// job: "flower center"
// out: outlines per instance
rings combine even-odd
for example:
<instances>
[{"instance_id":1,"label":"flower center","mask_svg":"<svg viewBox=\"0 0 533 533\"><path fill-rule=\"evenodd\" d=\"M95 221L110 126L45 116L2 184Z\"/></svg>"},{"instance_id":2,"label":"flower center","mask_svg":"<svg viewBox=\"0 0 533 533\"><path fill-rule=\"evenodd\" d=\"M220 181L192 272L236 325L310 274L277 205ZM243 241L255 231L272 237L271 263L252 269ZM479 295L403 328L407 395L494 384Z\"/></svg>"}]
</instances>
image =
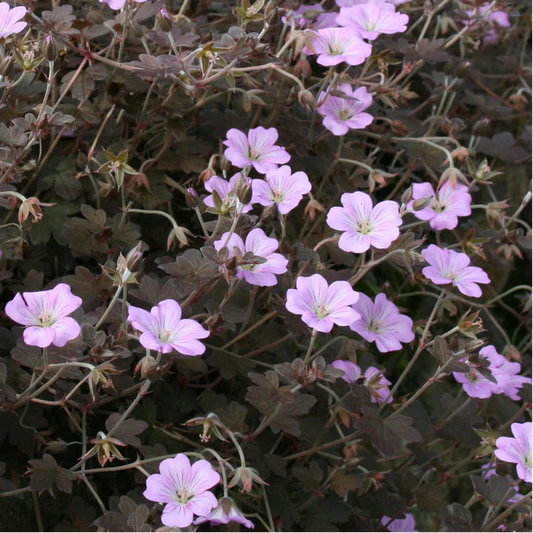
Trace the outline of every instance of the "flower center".
<instances>
[{"instance_id":1,"label":"flower center","mask_svg":"<svg viewBox=\"0 0 533 533\"><path fill-rule=\"evenodd\" d=\"M248 159L251 161L255 161L259 159L260 153L256 150L250 148L249 151Z\"/></svg>"},{"instance_id":2,"label":"flower center","mask_svg":"<svg viewBox=\"0 0 533 533\"><path fill-rule=\"evenodd\" d=\"M318 318L322 319L328 316L329 315L329 311L326 307L326 306L322 304L322 305L316 307L315 309L315 313Z\"/></svg>"},{"instance_id":3,"label":"flower center","mask_svg":"<svg viewBox=\"0 0 533 533\"><path fill-rule=\"evenodd\" d=\"M182 504L186 504L193 498L194 494L190 494L187 489L182 489L178 491L177 492L177 501Z\"/></svg>"},{"instance_id":4,"label":"flower center","mask_svg":"<svg viewBox=\"0 0 533 533\"><path fill-rule=\"evenodd\" d=\"M359 221L356 225L356 230L357 232L365 235L370 233L372 231L372 227L368 221Z\"/></svg>"},{"instance_id":5,"label":"flower center","mask_svg":"<svg viewBox=\"0 0 533 533\"><path fill-rule=\"evenodd\" d=\"M339 120L344 121L349 120L353 115L351 110L347 109L342 109L338 114L338 116Z\"/></svg>"},{"instance_id":6,"label":"flower center","mask_svg":"<svg viewBox=\"0 0 533 533\"><path fill-rule=\"evenodd\" d=\"M159 336L159 340L163 343L168 343L172 336L173 336L172 332L167 330L163 330L160 334Z\"/></svg>"},{"instance_id":7,"label":"flower center","mask_svg":"<svg viewBox=\"0 0 533 533\"><path fill-rule=\"evenodd\" d=\"M274 191L273 190L271 199L276 203L279 203L283 201L284 199L284 195L282 192L278 191Z\"/></svg>"},{"instance_id":8,"label":"flower center","mask_svg":"<svg viewBox=\"0 0 533 533\"><path fill-rule=\"evenodd\" d=\"M531 469L533 466L533 457L531 453L530 453L524 457L524 462L527 467Z\"/></svg>"},{"instance_id":9,"label":"flower center","mask_svg":"<svg viewBox=\"0 0 533 533\"><path fill-rule=\"evenodd\" d=\"M446 206L437 200L435 200L434 204L431 206L433 210L437 213L439 213L443 212L446 208Z\"/></svg>"},{"instance_id":10,"label":"flower center","mask_svg":"<svg viewBox=\"0 0 533 533\"><path fill-rule=\"evenodd\" d=\"M342 54L344 50L343 49L339 44L329 45L329 55L333 56L337 56Z\"/></svg>"},{"instance_id":11,"label":"flower center","mask_svg":"<svg viewBox=\"0 0 533 533\"><path fill-rule=\"evenodd\" d=\"M44 312L37 316L38 320L42 323L40 325L43 327L50 327L52 324L52 320L51 316L48 313Z\"/></svg>"},{"instance_id":12,"label":"flower center","mask_svg":"<svg viewBox=\"0 0 533 533\"><path fill-rule=\"evenodd\" d=\"M379 332L381 325L379 322L372 320L371 320L367 327L369 331L371 331L377 334Z\"/></svg>"}]
</instances>

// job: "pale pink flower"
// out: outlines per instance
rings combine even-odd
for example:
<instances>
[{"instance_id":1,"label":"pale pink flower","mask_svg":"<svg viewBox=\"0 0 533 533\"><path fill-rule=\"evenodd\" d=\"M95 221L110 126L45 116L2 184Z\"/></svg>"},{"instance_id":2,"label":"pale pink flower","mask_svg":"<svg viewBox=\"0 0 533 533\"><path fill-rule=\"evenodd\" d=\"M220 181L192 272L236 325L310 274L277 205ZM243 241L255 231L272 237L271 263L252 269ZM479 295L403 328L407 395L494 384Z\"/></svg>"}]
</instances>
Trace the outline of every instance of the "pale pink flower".
<instances>
[{"instance_id":1,"label":"pale pink flower","mask_svg":"<svg viewBox=\"0 0 533 533\"><path fill-rule=\"evenodd\" d=\"M366 251L372 246L379 249L387 249L399 235L399 227L402 222L399 212L398 203L391 201L383 201L373 207L372 198L367 194L359 191L352 193L344 193L341 197L342 207L333 207L328 213L326 222L332 228L339 231L343 231L338 243L341 249L348 252L361 253Z\"/></svg>"},{"instance_id":2,"label":"pale pink flower","mask_svg":"<svg viewBox=\"0 0 533 533\"><path fill-rule=\"evenodd\" d=\"M99 0L100 3L104 3L108 5L110 9L119 10L117 9L122 9L122 8L125 4L127 0ZM147 1L148 0L133 0L137 3L143 3Z\"/></svg>"},{"instance_id":3,"label":"pale pink flower","mask_svg":"<svg viewBox=\"0 0 533 533\"><path fill-rule=\"evenodd\" d=\"M407 15L395 12L395 6L387 2L381 3L369 3L356 5L352 7L341 8L337 21L340 26L352 28L362 39L375 40L381 33L392 34L406 31L409 18Z\"/></svg>"},{"instance_id":4,"label":"pale pink flower","mask_svg":"<svg viewBox=\"0 0 533 533\"><path fill-rule=\"evenodd\" d=\"M499 437L495 443L497 448L494 452L497 458L503 461L517 464L517 474L519 478L529 483L532 483L532 464L533 460L532 453L533 425L530 421L525 423L515 423L511 424L511 430L514 438L506 437Z\"/></svg>"},{"instance_id":5,"label":"pale pink flower","mask_svg":"<svg viewBox=\"0 0 533 533\"><path fill-rule=\"evenodd\" d=\"M13 299L6 304L5 312L11 319L19 324L27 326L23 334L24 341L27 345L45 348L52 344L59 347L65 346L67 342L76 338L80 332L80 325L69 315L81 306L82 302L81 298L73 295L69 286L61 282L51 290L32 292L17 293Z\"/></svg>"},{"instance_id":6,"label":"pale pink flower","mask_svg":"<svg viewBox=\"0 0 533 533\"><path fill-rule=\"evenodd\" d=\"M374 303L369 297L360 292L359 300L352 306L362 317L349 326L351 329L360 335L369 342L375 342L379 351L383 353L400 350L402 347L401 342L407 343L413 341L415 336L412 330L413 322L408 316L400 314L398 309L393 303L389 301L384 293L377 294Z\"/></svg>"},{"instance_id":7,"label":"pale pink flower","mask_svg":"<svg viewBox=\"0 0 533 533\"><path fill-rule=\"evenodd\" d=\"M181 318L182 314L180 305L174 300L168 299L162 301L152 308L150 312L134 306L128 307L128 319L134 328L142 333L138 341L146 348L164 353L169 353L174 350L183 355L191 356L202 355L205 351L205 346L197 340L209 337L209 331L205 330L199 323L194 320Z\"/></svg>"},{"instance_id":8,"label":"pale pink flower","mask_svg":"<svg viewBox=\"0 0 533 533\"><path fill-rule=\"evenodd\" d=\"M245 241L238 235L233 233L228 240L229 233L223 234L220 240L214 242L214 246L218 252L225 245L229 252L229 257L233 257L235 246L243 256L246 252L250 252L255 256L261 257L266 260L265 263L245 265L239 265L237 269L237 278L244 279L249 283L258 286L274 286L277 282L276 274L284 274L287 270L288 260L283 255L274 252L280 247L278 241L274 238L269 238L261 228L254 228L247 236Z\"/></svg>"},{"instance_id":9,"label":"pale pink flower","mask_svg":"<svg viewBox=\"0 0 533 533\"><path fill-rule=\"evenodd\" d=\"M254 193L254 201L264 206L268 206L276 204L279 212L284 215L296 207L302 199L304 195L311 191L311 184L306 174L300 171L293 174L289 166L284 165L280 168L268 171L264 181L257 179L252 182Z\"/></svg>"},{"instance_id":10,"label":"pale pink flower","mask_svg":"<svg viewBox=\"0 0 533 533\"><path fill-rule=\"evenodd\" d=\"M369 389L372 403L383 403L387 398L387 403L391 403L393 398L390 394L389 387L392 383L384 377L382 371L374 367L367 368L363 374L360 367L351 361L341 360L335 360L331 366L344 372L343 380L348 383L359 383Z\"/></svg>"},{"instance_id":11,"label":"pale pink flower","mask_svg":"<svg viewBox=\"0 0 533 533\"><path fill-rule=\"evenodd\" d=\"M352 7L356 5L362 4L373 3L381 4L387 2L391 3L395 5L400 5L411 0L336 0L336 4L341 8L346 7Z\"/></svg>"},{"instance_id":12,"label":"pale pink flower","mask_svg":"<svg viewBox=\"0 0 533 533\"><path fill-rule=\"evenodd\" d=\"M401 519L397 519L392 521L389 517L385 516L382 517L381 522L383 526L387 525L387 530L391 532L397 532L416 533L419 531L415 529L416 525L414 518L412 514L405 513L405 518Z\"/></svg>"},{"instance_id":13,"label":"pale pink flower","mask_svg":"<svg viewBox=\"0 0 533 533\"><path fill-rule=\"evenodd\" d=\"M305 46L302 52L309 55L314 54L318 55L317 63L324 66L330 66L339 64L343 62L349 65L358 65L364 62L366 58L370 56L373 48L355 35L352 29L348 28L324 28L318 30L312 39L309 47Z\"/></svg>"},{"instance_id":14,"label":"pale pink flower","mask_svg":"<svg viewBox=\"0 0 533 533\"><path fill-rule=\"evenodd\" d=\"M324 12L319 15L316 20L312 27L315 31L320 29L339 27L338 23L336 22L336 18L339 14L336 12Z\"/></svg>"},{"instance_id":15,"label":"pale pink flower","mask_svg":"<svg viewBox=\"0 0 533 533\"><path fill-rule=\"evenodd\" d=\"M193 525L199 525L208 521L209 521L212 526L217 526L223 524L227 524L230 522L238 523L249 529L254 529L255 525L243 515L233 499L228 497L223 497L219 502L216 508L213 509L209 514L196 519Z\"/></svg>"},{"instance_id":16,"label":"pale pink flower","mask_svg":"<svg viewBox=\"0 0 533 533\"><path fill-rule=\"evenodd\" d=\"M227 133L227 140L222 143L228 147L224 153L225 157L235 166L239 168L244 168L253 166L258 173L265 174L269 171L276 168L281 164L287 163L291 157L284 147L279 146L275 144L278 138L278 132L276 128L272 128L266 129L262 127L249 130L248 135L236 129L230 129Z\"/></svg>"},{"instance_id":17,"label":"pale pink flower","mask_svg":"<svg viewBox=\"0 0 533 533\"><path fill-rule=\"evenodd\" d=\"M222 178L217 176L212 176L204 185L207 191L213 193L215 191L222 201L223 206L221 211L228 212L237 207L239 203L239 201L236 195L238 184L251 183L250 178L242 178L241 173L237 173L228 180ZM204 203L209 207L214 208L215 204L212 193L203 199ZM250 204L243 206L241 210L242 213L246 213L253 209L254 198L252 197Z\"/></svg>"},{"instance_id":18,"label":"pale pink flower","mask_svg":"<svg viewBox=\"0 0 533 533\"><path fill-rule=\"evenodd\" d=\"M335 324L342 326L349 326L359 318L359 314L350 306L358 301L359 295L347 281L337 281L329 285L324 277L318 274L307 277L298 277L296 281L296 289L288 289L286 307L291 313L302 315L302 319L309 327L324 333L330 332Z\"/></svg>"},{"instance_id":19,"label":"pale pink flower","mask_svg":"<svg viewBox=\"0 0 533 533\"><path fill-rule=\"evenodd\" d=\"M5 2L0 2L0 38L4 38L10 35L18 33L24 29L28 23L19 21L28 13L27 8L22 6L11 8L9 4Z\"/></svg>"},{"instance_id":20,"label":"pale pink flower","mask_svg":"<svg viewBox=\"0 0 533 533\"><path fill-rule=\"evenodd\" d=\"M344 135L351 129L363 129L371 123L373 119L372 115L362 112L372 105L372 97L365 87L360 87L354 91L349 83L341 83L336 89L345 94L345 97L333 96L326 92L321 92L318 98L318 105L317 110L324 118L323 122L324 126L336 136Z\"/></svg>"},{"instance_id":21,"label":"pale pink flower","mask_svg":"<svg viewBox=\"0 0 533 533\"><path fill-rule=\"evenodd\" d=\"M290 11L287 15L282 16L281 21L285 24L301 28L309 27L314 19L321 13L323 12L323 7L318 3L310 5L301 5L295 10Z\"/></svg>"},{"instance_id":22,"label":"pale pink flower","mask_svg":"<svg viewBox=\"0 0 533 533\"><path fill-rule=\"evenodd\" d=\"M175 458L167 459L161 462L159 467L160 473L150 475L146 480L146 489L143 494L145 498L151 501L165 504L161 519L164 526L183 528L187 527L192 523L194 515L201 516L207 516L217 505L217 498L208 490L220 482L220 476L214 470L209 462L205 460L196 461L192 466L187 456L180 453Z\"/></svg>"},{"instance_id":23,"label":"pale pink flower","mask_svg":"<svg viewBox=\"0 0 533 533\"><path fill-rule=\"evenodd\" d=\"M465 373L453 372L454 377L458 383L462 384L463 388L467 395L473 398L477 398L484 399L488 398L493 394L499 394L498 384L490 380L481 373L478 366L467 363L470 367L470 371ZM485 359L489 360L490 363L487 369L492 375L494 379L496 379L494 372L495 363L491 352L484 352L480 349L480 356Z\"/></svg>"},{"instance_id":24,"label":"pale pink flower","mask_svg":"<svg viewBox=\"0 0 533 533\"><path fill-rule=\"evenodd\" d=\"M450 283L466 296L475 297L481 297L482 291L478 284L489 284L490 280L484 270L478 267L470 266L470 259L466 254L460 253L447 249L442 249L437 246L432 244L421 252L425 260L430 266L422 268L422 273L436 285L446 285Z\"/></svg>"},{"instance_id":25,"label":"pale pink flower","mask_svg":"<svg viewBox=\"0 0 533 533\"><path fill-rule=\"evenodd\" d=\"M431 227L436 230L453 229L458 225L458 217L462 217L471 215L471 196L468 191L468 187L461 184L452 185L450 181L445 181L436 193L430 183L413 184L412 189L412 196L413 200L408 205L410 208L415 200L423 198L431 198L428 205L423 209L412 212L418 219L429 221Z\"/></svg>"}]
</instances>

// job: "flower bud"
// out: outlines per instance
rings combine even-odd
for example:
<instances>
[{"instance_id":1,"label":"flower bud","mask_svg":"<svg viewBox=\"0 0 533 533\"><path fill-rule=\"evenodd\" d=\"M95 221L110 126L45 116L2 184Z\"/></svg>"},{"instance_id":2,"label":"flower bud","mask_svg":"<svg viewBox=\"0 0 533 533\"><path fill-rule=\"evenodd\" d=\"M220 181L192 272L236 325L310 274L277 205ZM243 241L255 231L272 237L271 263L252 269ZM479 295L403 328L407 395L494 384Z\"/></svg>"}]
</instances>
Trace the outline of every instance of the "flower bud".
<instances>
[{"instance_id":1,"label":"flower bud","mask_svg":"<svg viewBox=\"0 0 533 533\"><path fill-rule=\"evenodd\" d=\"M223 154L220 159L220 166L223 171L228 172L231 170L231 164Z\"/></svg>"},{"instance_id":2,"label":"flower bud","mask_svg":"<svg viewBox=\"0 0 533 533\"><path fill-rule=\"evenodd\" d=\"M142 242L139 242L128 254L126 257L126 267L131 273L135 273L139 271L142 265L143 258L142 257L144 250L144 246Z\"/></svg>"},{"instance_id":3,"label":"flower bud","mask_svg":"<svg viewBox=\"0 0 533 533\"><path fill-rule=\"evenodd\" d=\"M306 90L305 90L298 92L298 99L302 106L306 108L307 111L311 111L316 107L316 103L313 95L310 91Z\"/></svg>"},{"instance_id":4,"label":"flower bud","mask_svg":"<svg viewBox=\"0 0 533 533\"><path fill-rule=\"evenodd\" d=\"M459 79L460 79L464 78L467 74L471 66L471 62L469 61L462 61L457 68L456 74Z\"/></svg>"},{"instance_id":5,"label":"flower bud","mask_svg":"<svg viewBox=\"0 0 533 533\"><path fill-rule=\"evenodd\" d=\"M428 197L420 198L414 201L412 205L412 209L415 211L419 211L425 209L433 198L431 195L430 197Z\"/></svg>"},{"instance_id":6,"label":"flower bud","mask_svg":"<svg viewBox=\"0 0 533 533\"><path fill-rule=\"evenodd\" d=\"M256 470L245 466L241 466L233 471L233 476L228 485L228 489L238 485L241 487L241 492L246 493L250 492L252 488L254 482L263 485L267 485L267 483L261 479Z\"/></svg>"},{"instance_id":7,"label":"flower bud","mask_svg":"<svg viewBox=\"0 0 533 533\"><path fill-rule=\"evenodd\" d=\"M475 123L473 127L473 133L476 135L483 135L487 133L488 133L490 125L490 120L487 118L482 118Z\"/></svg>"},{"instance_id":8,"label":"flower bud","mask_svg":"<svg viewBox=\"0 0 533 533\"><path fill-rule=\"evenodd\" d=\"M168 33L172 30L172 20L169 13L165 8L161 8L157 14L156 19L157 25L163 32Z\"/></svg>"},{"instance_id":9,"label":"flower bud","mask_svg":"<svg viewBox=\"0 0 533 533\"><path fill-rule=\"evenodd\" d=\"M208 168L202 171L199 176L199 181L200 183L204 183L207 181L212 177L216 175L215 171L212 167L208 167Z\"/></svg>"},{"instance_id":10,"label":"flower bud","mask_svg":"<svg viewBox=\"0 0 533 533\"><path fill-rule=\"evenodd\" d=\"M403 205L406 205L411 201L413 192L412 188L412 184L410 187L405 190L401 197L401 201Z\"/></svg>"},{"instance_id":11,"label":"flower bud","mask_svg":"<svg viewBox=\"0 0 533 533\"><path fill-rule=\"evenodd\" d=\"M190 187L186 189L185 198L186 196L186 205L192 209L197 209L200 205L200 199L195 189L191 187Z\"/></svg>"},{"instance_id":12,"label":"flower bud","mask_svg":"<svg viewBox=\"0 0 533 533\"><path fill-rule=\"evenodd\" d=\"M44 44L45 56L49 62L54 62L57 58L57 45L55 40L51 34L47 34L44 39Z\"/></svg>"},{"instance_id":13,"label":"flower bud","mask_svg":"<svg viewBox=\"0 0 533 533\"><path fill-rule=\"evenodd\" d=\"M5 77L9 76L13 69L14 61L12 56L8 55L3 58L0 62L0 76Z\"/></svg>"},{"instance_id":14,"label":"flower bud","mask_svg":"<svg viewBox=\"0 0 533 533\"><path fill-rule=\"evenodd\" d=\"M250 179L245 179L243 184L236 189L236 196L243 205L249 204L252 198L253 193L252 184Z\"/></svg>"},{"instance_id":15,"label":"flower bud","mask_svg":"<svg viewBox=\"0 0 533 533\"><path fill-rule=\"evenodd\" d=\"M134 37L138 39L142 39L144 35L143 28L140 24L132 20L128 21L129 27L129 33Z\"/></svg>"},{"instance_id":16,"label":"flower bud","mask_svg":"<svg viewBox=\"0 0 533 533\"><path fill-rule=\"evenodd\" d=\"M444 74L447 76L452 76L454 73L454 67L453 62L450 61L446 63L446 64L444 67Z\"/></svg>"}]
</instances>

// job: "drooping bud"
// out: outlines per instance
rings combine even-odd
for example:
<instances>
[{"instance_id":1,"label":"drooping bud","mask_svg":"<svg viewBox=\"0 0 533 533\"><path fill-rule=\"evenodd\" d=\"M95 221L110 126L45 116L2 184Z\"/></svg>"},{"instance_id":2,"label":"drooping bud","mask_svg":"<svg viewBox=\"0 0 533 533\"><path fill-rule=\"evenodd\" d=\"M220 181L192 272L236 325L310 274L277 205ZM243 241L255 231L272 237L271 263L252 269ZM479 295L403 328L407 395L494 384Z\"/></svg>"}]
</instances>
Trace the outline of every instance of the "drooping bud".
<instances>
[{"instance_id":1,"label":"drooping bud","mask_svg":"<svg viewBox=\"0 0 533 533\"><path fill-rule=\"evenodd\" d=\"M241 492L246 493L250 492L252 488L254 482L263 485L267 485L267 483L261 479L256 470L245 466L241 466L233 471L233 476L228 485L228 489L238 485L241 487Z\"/></svg>"},{"instance_id":2,"label":"drooping bud","mask_svg":"<svg viewBox=\"0 0 533 533\"><path fill-rule=\"evenodd\" d=\"M316 108L316 104L315 99L313 95L310 91L306 90L305 90L298 92L298 99L302 106L306 108L307 111L311 111Z\"/></svg>"}]
</instances>

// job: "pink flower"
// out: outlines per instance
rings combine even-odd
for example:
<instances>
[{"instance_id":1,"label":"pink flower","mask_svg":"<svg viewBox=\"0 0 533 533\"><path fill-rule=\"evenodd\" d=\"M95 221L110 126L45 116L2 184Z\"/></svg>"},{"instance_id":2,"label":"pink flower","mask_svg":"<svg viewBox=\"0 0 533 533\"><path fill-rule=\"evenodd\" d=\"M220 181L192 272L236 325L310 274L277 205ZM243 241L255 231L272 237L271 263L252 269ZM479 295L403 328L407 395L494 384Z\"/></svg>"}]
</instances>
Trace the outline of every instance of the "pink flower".
<instances>
[{"instance_id":1,"label":"pink flower","mask_svg":"<svg viewBox=\"0 0 533 533\"><path fill-rule=\"evenodd\" d=\"M470 259L466 254L460 253L447 249L443 250L435 245L431 245L421 252L426 262L432 266L422 268L422 273L436 285L445 285L450 283L458 288L460 292L467 296L475 297L479 297L483 294L478 284L489 284L490 280L485 272L481 268L470 266Z\"/></svg>"},{"instance_id":2,"label":"pink flower","mask_svg":"<svg viewBox=\"0 0 533 533\"><path fill-rule=\"evenodd\" d=\"M224 497L219 501L218 506L207 515L201 517L195 520L193 525L199 525L208 521L210 522L212 526L217 526L223 524L227 524L230 522L238 523L249 529L254 529L255 527L253 523L244 516L232 498Z\"/></svg>"},{"instance_id":3,"label":"pink flower","mask_svg":"<svg viewBox=\"0 0 533 533\"><path fill-rule=\"evenodd\" d=\"M12 8L11 9L9 4L5 2L0 2L0 38L4 38L10 35L18 33L24 29L28 24L25 22L19 22L28 12L27 8L21 6Z\"/></svg>"},{"instance_id":4,"label":"pink flower","mask_svg":"<svg viewBox=\"0 0 533 533\"><path fill-rule=\"evenodd\" d=\"M332 228L339 231L343 231L338 244L341 249L348 252L361 253L366 251L372 246L379 249L387 249L399 235L399 227L402 222L397 204L392 201L382 201L373 208L372 199L367 193L359 192L345 193L341 196L342 207L333 207L328 213L326 223Z\"/></svg>"},{"instance_id":5,"label":"pink flower","mask_svg":"<svg viewBox=\"0 0 533 533\"><path fill-rule=\"evenodd\" d=\"M347 98L332 96L325 92L321 92L318 98L318 112L324 117L323 124L330 131L337 136L345 135L350 129L363 129L371 123L373 119L372 115L362 112L372 105L373 98L368 92L366 87L360 87L353 91L349 83L343 83L338 86L337 90L343 92Z\"/></svg>"},{"instance_id":6,"label":"pink flower","mask_svg":"<svg viewBox=\"0 0 533 533\"><path fill-rule=\"evenodd\" d=\"M335 324L342 326L349 326L359 318L359 314L350 306L358 301L359 295L347 281L337 281L328 286L327 280L317 273L309 277L298 277L296 281L296 289L288 289L286 307L291 313L302 315L302 320L310 327L324 333L330 332Z\"/></svg>"},{"instance_id":7,"label":"pink flower","mask_svg":"<svg viewBox=\"0 0 533 533\"><path fill-rule=\"evenodd\" d=\"M324 28L318 30L315 37L312 39L310 47L304 47L303 52L309 55L314 54L318 55L317 63L324 66L330 66L339 64L343 62L349 65L358 65L364 62L366 58L370 56L372 51L372 47L363 41L349 28Z\"/></svg>"},{"instance_id":8,"label":"pink flower","mask_svg":"<svg viewBox=\"0 0 533 533\"><path fill-rule=\"evenodd\" d=\"M334 12L324 12L317 17L316 22L312 26L314 30L317 30L325 28L329 28L338 27L336 20L338 13Z\"/></svg>"},{"instance_id":9,"label":"pink flower","mask_svg":"<svg viewBox=\"0 0 533 533\"><path fill-rule=\"evenodd\" d=\"M104 3L108 5L111 9L117 10L122 8L125 4L127 0L98 0L101 2L99 3ZM147 0L133 0L137 3L143 3Z\"/></svg>"},{"instance_id":10,"label":"pink flower","mask_svg":"<svg viewBox=\"0 0 533 533\"><path fill-rule=\"evenodd\" d=\"M387 403L391 403L393 400L392 396L389 396L391 382L385 378L380 370L374 367L367 368L363 374L360 367L351 361L337 360L332 363L333 367L344 372L343 380L348 383L354 383L358 382L368 388L371 395L371 401L374 403L382 403L388 398Z\"/></svg>"},{"instance_id":11,"label":"pink flower","mask_svg":"<svg viewBox=\"0 0 533 533\"><path fill-rule=\"evenodd\" d=\"M382 517L381 522L384 527L388 523L387 530L391 532L400 532L415 533L419 531L415 529L416 525L413 515L406 513L405 518L401 519L396 519L389 523L390 519L389 517L385 516Z\"/></svg>"},{"instance_id":12,"label":"pink flower","mask_svg":"<svg viewBox=\"0 0 533 533\"><path fill-rule=\"evenodd\" d=\"M287 270L288 259L278 253L274 253L280 245L276 239L267 237L264 231L259 228L254 228L247 236L244 242L241 237L233 233L228 241L229 233L223 234L220 240L214 242L214 246L218 252L223 246L227 246L230 258L234 256L234 247L238 248L241 254L251 253L252 255L261 257L265 259L265 263L245 265L239 265L237 271L237 278L244 279L250 284L260 286L273 286L277 284L276 274L284 274Z\"/></svg>"},{"instance_id":13,"label":"pink flower","mask_svg":"<svg viewBox=\"0 0 533 533\"><path fill-rule=\"evenodd\" d=\"M241 130L231 129L227 132L227 140L222 143L228 147L223 154L235 167L242 168L253 166L258 173L265 174L270 170L277 168L279 164L287 163L290 159L290 154L282 147L275 144L278 138L278 131L274 128L266 129L262 127L249 130L247 137Z\"/></svg>"},{"instance_id":14,"label":"pink flower","mask_svg":"<svg viewBox=\"0 0 533 533\"><path fill-rule=\"evenodd\" d=\"M497 448L494 452L497 458L503 461L517 464L517 474L519 478L529 483L532 483L532 439L533 425L530 421L525 423L515 423L511 424L511 430L514 438L506 437L501 437L497 439L495 444Z\"/></svg>"},{"instance_id":15,"label":"pink flower","mask_svg":"<svg viewBox=\"0 0 533 533\"><path fill-rule=\"evenodd\" d=\"M307 176L304 172L295 172L293 175L289 166L284 165L280 168L268 171L264 180L253 180L254 196L254 201L264 206L268 206L276 204L279 212L284 215L288 213L297 206L302 199L304 195L311 191L311 184Z\"/></svg>"},{"instance_id":16,"label":"pink flower","mask_svg":"<svg viewBox=\"0 0 533 533\"><path fill-rule=\"evenodd\" d=\"M413 322L408 316L400 314L397 307L387 299L385 294L381 293L377 295L374 302L367 296L361 293L359 299L352 307L361 315L361 318L351 324L350 328L369 342L375 342L379 351L383 353L400 350L402 347L401 342L410 342L416 338L412 330Z\"/></svg>"},{"instance_id":17,"label":"pink flower","mask_svg":"<svg viewBox=\"0 0 533 533\"><path fill-rule=\"evenodd\" d=\"M180 305L175 300L167 299L154 306L149 312L137 307L130 306L128 310L128 319L134 328L142 332L139 341L145 348L169 354L173 349L181 354L191 356L202 355L205 351L205 346L197 340L209 337L209 332L194 320L181 318L182 314Z\"/></svg>"},{"instance_id":18,"label":"pink flower","mask_svg":"<svg viewBox=\"0 0 533 533\"><path fill-rule=\"evenodd\" d=\"M293 25L296 27L304 28L310 26L313 19L323 12L323 8L320 3L310 5L301 5L295 10L290 11L289 14L281 18L283 24Z\"/></svg>"},{"instance_id":19,"label":"pink flower","mask_svg":"<svg viewBox=\"0 0 533 533\"><path fill-rule=\"evenodd\" d=\"M362 39L375 40L381 33L392 34L406 31L409 18L407 15L395 12L395 6L387 2L377 3L369 3L356 5L353 7L345 7L341 8L340 13L336 19L340 26L352 28Z\"/></svg>"},{"instance_id":20,"label":"pink flower","mask_svg":"<svg viewBox=\"0 0 533 533\"><path fill-rule=\"evenodd\" d=\"M189 459L183 454L178 454L175 458L163 460L160 464L159 469L161 473L150 475L146 481L146 489L143 494L147 500L166 504L161 519L164 526L183 528L187 527L192 523L194 515L205 516L209 514L213 508L217 506L217 500L213 493L208 490L220 482L220 477L207 460L198 460L191 466Z\"/></svg>"},{"instance_id":21,"label":"pink flower","mask_svg":"<svg viewBox=\"0 0 533 533\"><path fill-rule=\"evenodd\" d=\"M484 399L488 398L493 394L498 394L499 392L498 385L483 375L476 366L470 364L470 372L466 373L453 372L453 375L457 382L463 384L463 389L469 397ZM487 368L493 376L496 379L493 373L494 368L492 362Z\"/></svg>"},{"instance_id":22,"label":"pink flower","mask_svg":"<svg viewBox=\"0 0 533 533\"><path fill-rule=\"evenodd\" d=\"M19 324L27 326L23 334L24 341L27 345L45 348L52 344L59 347L65 346L67 342L76 338L80 332L80 325L69 315L81 306L82 302L81 298L73 295L69 286L61 282L51 290L34 292L17 293L13 299L5 306L5 312L11 319Z\"/></svg>"},{"instance_id":23,"label":"pink flower","mask_svg":"<svg viewBox=\"0 0 533 533\"><path fill-rule=\"evenodd\" d=\"M419 220L428 220L432 228L436 230L453 229L458 225L458 217L470 216L471 212L470 204L472 199L467 186L460 184L452 185L449 181L445 181L436 194L431 183L413 184L412 193L413 200L408 207L411 207L414 201L421 198L432 198L424 209L412 212Z\"/></svg>"},{"instance_id":24,"label":"pink flower","mask_svg":"<svg viewBox=\"0 0 533 533\"><path fill-rule=\"evenodd\" d=\"M214 190L222 201L222 214L230 212L232 209L236 209L240 202L236 195L238 184L252 183L249 178L242 178L240 173L236 173L229 181L217 176L212 176L209 180L205 182L205 187L207 191L213 193ZM212 194L204 198L204 202L208 207L215 208L215 203ZM252 201L241 209L241 213L248 213L253 207L251 204L255 201L252 197Z\"/></svg>"}]
</instances>

